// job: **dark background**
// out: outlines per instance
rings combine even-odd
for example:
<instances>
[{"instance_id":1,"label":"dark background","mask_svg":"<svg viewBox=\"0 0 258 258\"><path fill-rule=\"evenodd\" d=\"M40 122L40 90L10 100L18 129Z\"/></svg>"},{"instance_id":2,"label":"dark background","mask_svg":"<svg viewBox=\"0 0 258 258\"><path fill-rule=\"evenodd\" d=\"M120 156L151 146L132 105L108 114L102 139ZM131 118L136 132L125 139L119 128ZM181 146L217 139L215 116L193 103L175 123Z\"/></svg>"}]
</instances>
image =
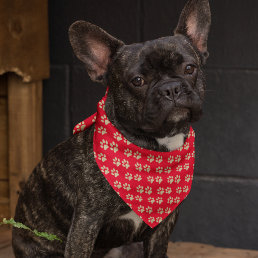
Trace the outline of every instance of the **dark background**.
<instances>
[{"instance_id":1,"label":"dark background","mask_svg":"<svg viewBox=\"0 0 258 258\"><path fill-rule=\"evenodd\" d=\"M194 183L190 196L181 207L181 215L170 240L200 242L229 247L258 249L258 175L257 171L258 157L258 122L257 118L258 104L258 0L211 0L212 24L209 40L209 48L210 56L206 70L208 87L204 109L204 115L201 121L194 125L197 135L197 157ZM74 125L96 111L96 103L103 95L105 91L104 86L91 82L82 65L74 56L68 40L67 31L70 24L76 20L83 19L98 25L128 44L170 35L175 27L181 11L186 1L178 0L73 0L56 0L49 2L50 55L51 61L51 78L44 82L44 153L58 143L68 138L71 134Z\"/></svg>"}]
</instances>

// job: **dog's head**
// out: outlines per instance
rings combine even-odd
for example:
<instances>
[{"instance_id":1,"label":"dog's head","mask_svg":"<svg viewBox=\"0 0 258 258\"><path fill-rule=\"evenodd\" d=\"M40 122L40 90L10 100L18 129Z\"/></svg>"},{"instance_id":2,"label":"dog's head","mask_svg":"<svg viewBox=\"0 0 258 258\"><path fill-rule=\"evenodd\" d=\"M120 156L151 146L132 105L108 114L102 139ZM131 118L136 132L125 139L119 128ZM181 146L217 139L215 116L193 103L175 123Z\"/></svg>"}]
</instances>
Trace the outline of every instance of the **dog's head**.
<instances>
[{"instance_id":1,"label":"dog's head","mask_svg":"<svg viewBox=\"0 0 258 258\"><path fill-rule=\"evenodd\" d=\"M70 41L76 55L85 65L91 79L109 85L109 99L113 103L111 113L122 127L131 132L156 137L164 137L180 125L184 125L198 120L202 112L202 104L204 96L205 84L202 68L208 56L207 47L207 41L210 24L210 10L208 0L189 0L183 10L173 36L165 37L150 41L128 45L113 37L97 26L84 21L78 21L71 25L69 32Z\"/></svg>"}]
</instances>

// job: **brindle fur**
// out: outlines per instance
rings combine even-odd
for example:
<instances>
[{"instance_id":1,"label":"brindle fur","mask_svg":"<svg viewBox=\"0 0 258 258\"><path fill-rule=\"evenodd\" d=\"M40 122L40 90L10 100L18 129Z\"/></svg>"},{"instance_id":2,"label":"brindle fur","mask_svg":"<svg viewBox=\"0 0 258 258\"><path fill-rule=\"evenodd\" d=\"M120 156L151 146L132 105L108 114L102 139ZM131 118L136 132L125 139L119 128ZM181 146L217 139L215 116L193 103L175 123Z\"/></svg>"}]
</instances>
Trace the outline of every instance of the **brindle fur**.
<instances>
[{"instance_id":1,"label":"brindle fur","mask_svg":"<svg viewBox=\"0 0 258 258\"><path fill-rule=\"evenodd\" d=\"M141 43L127 45L111 36L95 25L82 21L74 23L70 28L69 32L70 40L76 54L85 64L87 70L92 79L109 85L109 92L106 104L106 112L109 119L122 133L129 140L137 145L151 150L168 151L165 146L159 145L156 138L171 137L180 133L187 134L191 122L197 121L201 114L201 106L203 101L205 85L204 76L201 69L207 57L207 39L210 23L210 14L208 0L189 0L181 15L179 23L175 31L175 35ZM16 257L86 257L90 258L109 257L128 257L162 258L166 257L168 241L176 221L178 213L178 208L153 229L143 222L136 231L133 220L118 219L123 215L128 214L131 210L108 183L96 164L93 153L93 141L94 125L85 131L73 136L50 151L34 170L20 194L16 209L15 220L21 222L34 229L55 234L64 242L50 241L34 236L31 232L13 228L13 247ZM169 100L163 96L166 88L180 83L180 97L176 98L172 93L167 93L173 100ZM139 75L144 78L145 84L141 87L134 87L131 82L132 78ZM196 67L194 74L190 76L184 74L184 68L187 63L194 63ZM100 51L98 56L94 48Z\"/></svg>"}]
</instances>

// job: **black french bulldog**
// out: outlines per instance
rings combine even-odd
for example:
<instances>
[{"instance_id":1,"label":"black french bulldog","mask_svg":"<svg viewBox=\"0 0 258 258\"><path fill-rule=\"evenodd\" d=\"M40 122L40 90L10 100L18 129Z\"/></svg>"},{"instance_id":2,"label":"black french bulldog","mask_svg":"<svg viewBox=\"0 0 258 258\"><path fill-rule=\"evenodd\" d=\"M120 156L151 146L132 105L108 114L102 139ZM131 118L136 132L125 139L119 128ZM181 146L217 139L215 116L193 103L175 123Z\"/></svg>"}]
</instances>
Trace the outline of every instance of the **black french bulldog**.
<instances>
[{"instance_id":1,"label":"black french bulldog","mask_svg":"<svg viewBox=\"0 0 258 258\"><path fill-rule=\"evenodd\" d=\"M127 45L113 37L97 26L84 21L78 21L71 25L69 32L70 41L76 55L85 65L91 79L109 86L109 91L106 103L106 112L109 119L129 141L143 148L159 151L171 151L183 145L191 123L200 119L205 89L204 75L201 69L208 57L207 41L210 24L210 9L208 0L189 0L182 13L174 35L142 43ZM30 232L13 228L13 247L16 257L124 257L165 258L169 239L176 221L178 209L171 213L166 219L153 229L143 222L115 192L100 171L95 161L93 153L94 125L85 131L75 135L57 146L38 164L20 194L16 210L15 220L23 223L31 228L55 234L61 238L64 242L50 241L35 236Z\"/></svg>"}]
</instances>

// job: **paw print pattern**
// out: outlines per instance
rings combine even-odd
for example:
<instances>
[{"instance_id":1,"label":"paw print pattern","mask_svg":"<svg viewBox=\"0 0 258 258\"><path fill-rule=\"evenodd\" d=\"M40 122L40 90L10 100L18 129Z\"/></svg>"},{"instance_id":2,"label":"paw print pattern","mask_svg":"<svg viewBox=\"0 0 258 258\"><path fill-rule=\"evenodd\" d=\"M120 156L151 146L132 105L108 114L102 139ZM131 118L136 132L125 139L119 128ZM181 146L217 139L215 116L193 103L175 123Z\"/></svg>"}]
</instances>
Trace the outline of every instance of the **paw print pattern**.
<instances>
[{"instance_id":1,"label":"paw print pattern","mask_svg":"<svg viewBox=\"0 0 258 258\"><path fill-rule=\"evenodd\" d=\"M152 187L148 186L145 188L145 193L149 195L152 193Z\"/></svg>"},{"instance_id":2,"label":"paw print pattern","mask_svg":"<svg viewBox=\"0 0 258 258\"><path fill-rule=\"evenodd\" d=\"M105 124L106 125L108 125L110 123L109 120L108 120L106 115L102 115L101 118L101 122Z\"/></svg>"},{"instance_id":3,"label":"paw print pattern","mask_svg":"<svg viewBox=\"0 0 258 258\"><path fill-rule=\"evenodd\" d=\"M109 148L108 141L103 139L100 143L100 147L105 150L107 150Z\"/></svg>"},{"instance_id":4,"label":"paw print pattern","mask_svg":"<svg viewBox=\"0 0 258 258\"><path fill-rule=\"evenodd\" d=\"M137 173L134 177L134 181L135 180L139 182L142 180L142 176L138 174Z\"/></svg>"},{"instance_id":5,"label":"paw print pattern","mask_svg":"<svg viewBox=\"0 0 258 258\"><path fill-rule=\"evenodd\" d=\"M174 157L172 156L171 155L168 159L168 163L172 164L174 161Z\"/></svg>"},{"instance_id":6,"label":"paw print pattern","mask_svg":"<svg viewBox=\"0 0 258 258\"><path fill-rule=\"evenodd\" d=\"M164 188L160 187L157 189L157 194L162 195L163 195L165 191L164 192Z\"/></svg>"},{"instance_id":7,"label":"paw print pattern","mask_svg":"<svg viewBox=\"0 0 258 258\"><path fill-rule=\"evenodd\" d=\"M96 118L98 117L94 116L92 119L92 123L95 123L96 122Z\"/></svg>"},{"instance_id":8,"label":"paw print pattern","mask_svg":"<svg viewBox=\"0 0 258 258\"><path fill-rule=\"evenodd\" d=\"M132 150L128 149L127 148L124 152L124 154L128 157L132 156Z\"/></svg>"},{"instance_id":9,"label":"paw print pattern","mask_svg":"<svg viewBox=\"0 0 258 258\"><path fill-rule=\"evenodd\" d=\"M103 109L104 104L104 100L101 100L98 104L100 109Z\"/></svg>"},{"instance_id":10,"label":"paw print pattern","mask_svg":"<svg viewBox=\"0 0 258 258\"><path fill-rule=\"evenodd\" d=\"M117 144L114 142L113 141L110 145L110 148L115 154L118 150L118 144Z\"/></svg>"},{"instance_id":11,"label":"paw print pattern","mask_svg":"<svg viewBox=\"0 0 258 258\"><path fill-rule=\"evenodd\" d=\"M107 159L106 155L102 153L98 154L98 159L103 162L105 162Z\"/></svg>"},{"instance_id":12,"label":"paw print pattern","mask_svg":"<svg viewBox=\"0 0 258 258\"><path fill-rule=\"evenodd\" d=\"M171 173L172 170L171 167L166 167L164 170L164 172L168 174Z\"/></svg>"},{"instance_id":13,"label":"paw print pattern","mask_svg":"<svg viewBox=\"0 0 258 258\"><path fill-rule=\"evenodd\" d=\"M193 129L191 132L191 136L194 137L195 137L195 133Z\"/></svg>"},{"instance_id":14,"label":"paw print pattern","mask_svg":"<svg viewBox=\"0 0 258 258\"><path fill-rule=\"evenodd\" d=\"M190 160L191 156L192 158L191 153L187 153L185 156L186 161L187 160Z\"/></svg>"},{"instance_id":15,"label":"paw print pattern","mask_svg":"<svg viewBox=\"0 0 258 258\"><path fill-rule=\"evenodd\" d=\"M141 171L142 171L142 165L141 164L137 162L135 165L136 170Z\"/></svg>"},{"instance_id":16,"label":"paw print pattern","mask_svg":"<svg viewBox=\"0 0 258 258\"><path fill-rule=\"evenodd\" d=\"M169 204L172 204L174 202L174 198L170 196L167 200L168 205Z\"/></svg>"},{"instance_id":17,"label":"paw print pattern","mask_svg":"<svg viewBox=\"0 0 258 258\"><path fill-rule=\"evenodd\" d=\"M181 172L183 168L182 165L178 165L176 169L177 172Z\"/></svg>"},{"instance_id":18,"label":"paw print pattern","mask_svg":"<svg viewBox=\"0 0 258 258\"><path fill-rule=\"evenodd\" d=\"M178 154L175 158L175 162L179 163L181 160L181 156L179 155Z\"/></svg>"},{"instance_id":19,"label":"paw print pattern","mask_svg":"<svg viewBox=\"0 0 258 258\"><path fill-rule=\"evenodd\" d=\"M189 191L189 187L188 186L184 186L183 189L184 194L185 193Z\"/></svg>"},{"instance_id":20,"label":"paw print pattern","mask_svg":"<svg viewBox=\"0 0 258 258\"><path fill-rule=\"evenodd\" d=\"M139 186L141 185L137 186L136 190L137 188L137 192L142 193L144 192L144 190L143 186Z\"/></svg>"},{"instance_id":21,"label":"paw print pattern","mask_svg":"<svg viewBox=\"0 0 258 258\"><path fill-rule=\"evenodd\" d=\"M152 155L148 155L147 160L148 161L151 163L155 160L155 157Z\"/></svg>"},{"instance_id":22,"label":"paw print pattern","mask_svg":"<svg viewBox=\"0 0 258 258\"><path fill-rule=\"evenodd\" d=\"M179 194L181 194L182 190L182 188L181 187L177 187L176 189L176 193Z\"/></svg>"},{"instance_id":23,"label":"paw print pattern","mask_svg":"<svg viewBox=\"0 0 258 258\"><path fill-rule=\"evenodd\" d=\"M148 202L152 203L151 204L155 203L155 199L153 197L149 197L148 200Z\"/></svg>"},{"instance_id":24,"label":"paw print pattern","mask_svg":"<svg viewBox=\"0 0 258 258\"><path fill-rule=\"evenodd\" d=\"M157 176L156 178L155 176L155 181L160 184L161 184L163 180L161 176Z\"/></svg>"},{"instance_id":25,"label":"paw print pattern","mask_svg":"<svg viewBox=\"0 0 258 258\"><path fill-rule=\"evenodd\" d=\"M131 190L131 188L130 184L126 183L124 183L123 186L123 188L127 191Z\"/></svg>"},{"instance_id":26,"label":"paw print pattern","mask_svg":"<svg viewBox=\"0 0 258 258\"><path fill-rule=\"evenodd\" d=\"M156 203L161 204L163 202L163 198L161 197L157 197L156 199Z\"/></svg>"},{"instance_id":27,"label":"paw print pattern","mask_svg":"<svg viewBox=\"0 0 258 258\"><path fill-rule=\"evenodd\" d=\"M122 185L121 182L117 181L115 181L114 184L115 187L119 189L123 186Z\"/></svg>"},{"instance_id":28,"label":"paw print pattern","mask_svg":"<svg viewBox=\"0 0 258 258\"><path fill-rule=\"evenodd\" d=\"M169 176L167 179L168 183L171 184L174 182L174 177L173 176Z\"/></svg>"},{"instance_id":29,"label":"paw print pattern","mask_svg":"<svg viewBox=\"0 0 258 258\"><path fill-rule=\"evenodd\" d=\"M175 197L174 200L174 201L177 205L180 201L180 198L179 197Z\"/></svg>"},{"instance_id":30,"label":"paw print pattern","mask_svg":"<svg viewBox=\"0 0 258 258\"><path fill-rule=\"evenodd\" d=\"M171 187L167 187L165 190L166 194L171 194L172 190L172 188Z\"/></svg>"},{"instance_id":31,"label":"paw print pattern","mask_svg":"<svg viewBox=\"0 0 258 258\"><path fill-rule=\"evenodd\" d=\"M162 221L162 217L157 217L156 220L157 223L160 223Z\"/></svg>"},{"instance_id":32,"label":"paw print pattern","mask_svg":"<svg viewBox=\"0 0 258 258\"><path fill-rule=\"evenodd\" d=\"M183 167L185 171L186 169L186 172L189 168L189 163L185 163Z\"/></svg>"},{"instance_id":33,"label":"paw print pattern","mask_svg":"<svg viewBox=\"0 0 258 258\"><path fill-rule=\"evenodd\" d=\"M120 159L118 158L114 158L113 160L113 164L117 166L118 168L121 164Z\"/></svg>"},{"instance_id":34,"label":"paw print pattern","mask_svg":"<svg viewBox=\"0 0 258 258\"><path fill-rule=\"evenodd\" d=\"M142 202L143 199L142 196L138 195L134 197L136 198L135 199L140 202Z\"/></svg>"},{"instance_id":35,"label":"paw print pattern","mask_svg":"<svg viewBox=\"0 0 258 258\"><path fill-rule=\"evenodd\" d=\"M146 209L146 213L151 214L153 211L152 207L148 206Z\"/></svg>"},{"instance_id":36,"label":"paw print pattern","mask_svg":"<svg viewBox=\"0 0 258 258\"><path fill-rule=\"evenodd\" d=\"M130 145L131 143L126 139L124 139L124 143L127 145Z\"/></svg>"},{"instance_id":37,"label":"paw print pattern","mask_svg":"<svg viewBox=\"0 0 258 258\"><path fill-rule=\"evenodd\" d=\"M175 183L179 184L181 180L180 175L177 175L175 178Z\"/></svg>"},{"instance_id":38,"label":"paw print pattern","mask_svg":"<svg viewBox=\"0 0 258 258\"><path fill-rule=\"evenodd\" d=\"M115 176L113 177L118 177L119 175L119 174L118 170L114 169L111 170L111 175Z\"/></svg>"},{"instance_id":39,"label":"paw print pattern","mask_svg":"<svg viewBox=\"0 0 258 258\"><path fill-rule=\"evenodd\" d=\"M148 222L152 224L154 221L155 223L155 218L153 217L149 217L148 220Z\"/></svg>"},{"instance_id":40,"label":"paw print pattern","mask_svg":"<svg viewBox=\"0 0 258 258\"><path fill-rule=\"evenodd\" d=\"M189 148L189 143L185 143L184 148L186 150L190 149Z\"/></svg>"},{"instance_id":41,"label":"paw print pattern","mask_svg":"<svg viewBox=\"0 0 258 258\"><path fill-rule=\"evenodd\" d=\"M160 214L163 214L164 212L163 208L158 208L157 212Z\"/></svg>"},{"instance_id":42,"label":"paw print pattern","mask_svg":"<svg viewBox=\"0 0 258 258\"><path fill-rule=\"evenodd\" d=\"M155 161L160 164L161 162L162 164L163 159L161 155L157 156Z\"/></svg>"},{"instance_id":43,"label":"paw print pattern","mask_svg":"<svg viewBox=\"0 0 258 258\"><path fill-rule=\"evenodd\" d=\"M158 167L157 169L156 167L156 172L160 174L163 172L163 167Z\"/></svg>"},{"instance_id":44,"label":"paw print pattern","mask_svg":"<svg viewBox=\"0 0 258 258\"><path fill-rule=\"evenodd\" d=\"M102 166L101 169L102 173L107 174L105 175L109 174L109 168L105 166Z\"/></svg>"},{"instance_id":45,"label":"paw print pattern","mask_svg":"<svg viewBox=\"0 0 258 258\"><path fill-rule=\"evenodd\" d=\"M147 178L148 182L152 183L151 184L155 181L153 176L148 176Z\"/></svg>"},{"instance_id":46,"label":"paw print pattern","mask_svg":"<svg viewBox=\"0 0 258 258\"><path fill-rule=\"evenodd\" d=\"M126 179L130 181L133 179L133 175L130 173L126 173L125 176Z\"/></svg>"},{"instance_id":47,"label":"paw print pattern","mask_svg":"<svg viewBox=\"0 0 258 258\"><path fill-rule=\"evenodd\" d=\"M194 159L195 156L195 151L193 151L191 155Z\"/></svg>"},{"instance_id":48,"label":"paw print pattern","mask_svg":"<svg viewBox=\"0 0 258 258\"><path fill-rule=\"evenodd\" d=\"M134 200L134 196L131 194L127 194L126 196L126 200L127 199L131 201Z\"/></svg>"},{"instance_id":49,"label":"paw print pattern","mask_svg":"<svg viewBox=\"0 0 258 258\"><path fill-rule=\"evenodd\" d=\"M120 133L116 132L115 134L114 132L114 137L118 142L122 140L122 135Z\"/></svg>"},{"instance_id":50,"label":"paw print pattern","mask_svg":"<svg viewBox=\"0 0 258 258\"><path fill-rule=\"evenodd\" d=\"M98 126L98 130L97 128L98 133L103 135L107 133L107 129L102 126L100 126L99 128Z\"/></svg>"},{"instance_id":51,"label":"paw print pattern","mask_svg":"<svg viewBox=\"0 0 258 258\"><path fill-rule=\"evenodd\" d=\"M142 213L145 211L144 206L140 205L138 206L138 210L141 214Z\"/></svg>"},{"instance_id":52,"label":"paw print pattern","mask_svg":"<svg viewBox=\"0 0 258 258\"><path fill-rule=\"evenodd\" d=\"M141 153L138 151L136 151L133 155L133 157L137 159L138 161L141 157Z\"/></svg>"},{"instance_id":53,"label":"paw print pattern","mask_svg":"<svg viewBox=\"0 0 258 258\"><path fill-rule=\"evenodd\" d=\"M165 210L166 215L167 214L170 214L172 212L171 208L167 207Z\"/></svg>"},{"instance_id":54,"label":"paw print pattern","mask_svg":"<svg viewBox=\"0 0 258 258\"><path fill-rule=\"evenodd\" d=\"M126 168L127 170L130 166L128 161L124 159L122 162L122 166Z\"/></svg>"},{"instance_id":55,"label":"paw print pattern","mask_svg":"<svg viewBox=\"0 0 258 258\"><path fill-rule=\"evenodd\" d=\"M151 169L150 170L150 166L146 164L146 165L143 166L144 171L148 172L149 173Z\"/></svg>"},{"instance_id":56,"label":"paw print pattern","mask_svg":"<svg viewBox=\"0 0 258 258\"><path fill-rule=\"evenodd\" d=\"M185 181L188 182L191 180L191 175L186 175L185 177Z\"/></svg>"}]
</instances>

